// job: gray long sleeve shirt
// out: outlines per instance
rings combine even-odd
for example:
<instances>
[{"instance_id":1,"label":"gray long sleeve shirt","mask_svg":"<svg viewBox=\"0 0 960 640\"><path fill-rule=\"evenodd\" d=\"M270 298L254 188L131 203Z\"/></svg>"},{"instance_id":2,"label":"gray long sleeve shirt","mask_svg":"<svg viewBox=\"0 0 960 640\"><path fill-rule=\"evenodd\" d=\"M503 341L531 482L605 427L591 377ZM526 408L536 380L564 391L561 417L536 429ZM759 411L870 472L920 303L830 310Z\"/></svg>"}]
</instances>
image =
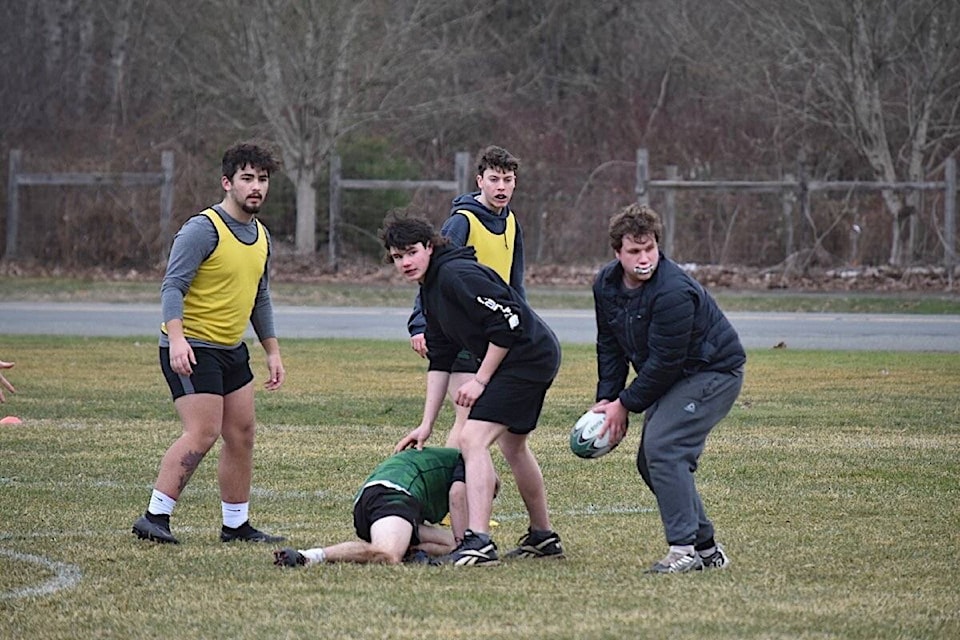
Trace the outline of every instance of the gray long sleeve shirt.
<instances>
[{"instance_id":1,"label":"gray long sleeve shirt","mask_svg":"<svg viewBox=\"0 0 960 640\"><path fill-rule=\"evenodd\" d=\"M186 221L174 238L164 278L161 285L161 303L163 320L183 319L184 299L200 266L213 252L219 241L217 230L206 216L198 214ZM259 283L251 318L254 331L260 341L276 337L273 308L269 288L269 264L270 238L267 234L268 252L267 265ZM225 213L218 204L213 207L233 234L242 242L252 243L257 237L257 225L255 219L247 224L241 223ZM187 341L193 345L216 348L224 348L222 346L191 338ZM169 346L168 336L161 331L160 346Z\"/></svg>"}]
</instances>

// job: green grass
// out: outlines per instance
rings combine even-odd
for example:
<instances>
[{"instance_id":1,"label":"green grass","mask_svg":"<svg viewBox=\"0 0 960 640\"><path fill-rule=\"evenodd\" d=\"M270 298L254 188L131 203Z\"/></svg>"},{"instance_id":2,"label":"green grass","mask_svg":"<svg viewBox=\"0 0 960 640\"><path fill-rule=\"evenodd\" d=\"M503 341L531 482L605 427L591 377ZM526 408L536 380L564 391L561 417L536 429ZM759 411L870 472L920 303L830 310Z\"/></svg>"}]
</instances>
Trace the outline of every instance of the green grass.
<instances>
[{"instance_id":1,"label":"green grass","mask_svg":"<svg viewBox=\"0 0 960 640\"><path fill-rule=\"evenodd\" d=\"M515 561L484 569L334 565L287 571L271 566L271 547L218 543L219 511L215 477L216 447L201 465L177 507L173 529L184 543L174 548L137 541L128 528L145 507L161 454L180 431L156 363L156 340L13 337L0 343L4 359L18 362L8 374L19 390L0 410L24 418L23 426L0 426L0 637L23 638L681 638L959 638L957 532L960 527L960 361L956 355L775 350L751 351L744 391L730 416L713 432L698 472L699 487L733 563L728 571L682 576L643 576L642 570L666 550L654 501L635 473L634 458L640 434L637 420L625 443L601 460L582 461L568 452L567 431L592 398L595 364L591 347L565 345L563 366L532 440L546 479L554 527L562 534L569 558L564 561ZM424 365L403 342L291 340L282 343L289 381L278 393L257 392L259 424L252 510L256 523L303 548L352 537L351 497L366 474L420 418ZM494 454L505 484L493 511L502 524L493 531L501 549L508 549L526 527L523 507L500 454ZM55 578L58 565L72 565L81 573L78 584L43 595L22 594ZM452 416L446 407L433 437L439 445ZM255 347L253 361L260 385L264 374L262 353Z\"/></svg>"},{"instance_id":2,"label":"green grass","mask_svg":"<svg viewBox=\"0 0 960 640\"><path fill-rule=\"evenodd\" d=\"M930 294L907 292L885 294L856 292L807 293L776 291L742 291L718 290L712 292L725 311L755 311L861 313L960 314L960 296L954 293ZM125 280L23 277L0 277L0 300L74 302L157 303L159 296L159 280ZM358 283L340 282L306 283L285 282L282 277L275 277L271 285L276 304L318 306L409 306L415 294L415 287L405 283ZM593 303L590 287L586 285L581 287L553 286L531 287L527 292L530 301L536 309L592 309Z\"/></svg>"}]
</instances>

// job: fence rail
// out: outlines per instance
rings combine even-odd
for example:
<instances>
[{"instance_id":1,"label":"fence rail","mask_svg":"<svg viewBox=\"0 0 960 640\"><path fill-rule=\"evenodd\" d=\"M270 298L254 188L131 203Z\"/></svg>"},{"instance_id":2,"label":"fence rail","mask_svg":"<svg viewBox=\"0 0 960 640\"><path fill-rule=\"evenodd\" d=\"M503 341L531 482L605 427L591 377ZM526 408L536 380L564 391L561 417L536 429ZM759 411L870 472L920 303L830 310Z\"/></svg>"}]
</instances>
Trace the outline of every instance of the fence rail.
<instances>
[{"instance_id":1,"label":"fence rail","mask_svg":"<svg viewBox=\"0 0 960 640\"><path fill-rule=\"evenodd\" d=\"M328 245L328 263L331 268L335 268L338 260L339 244L337 240L337 230L342 214L342 189L363 190L406 190L433 189L441 191L451 191L456 195L469 191L470 167L469 153L460 151L455 154L454 163L454 180L395 180L373 179L346 179L342 177L342 164L339 155L332 156L330 163L330 178L328 222L330 235Z\"/></svg>"},{"instance_id":2,"label":"fence rail","mask_svg":"<svg viewBox=\"0 0 960 640\"><path fill-rule=\"evenodd\" d=\"M648 204L651 190L661 190L666 192L666 207L664 213L664 248L668 255L673 253L674 237L673 233L676 217L675 192L696 190L745 192L752 193L782 193L782 207L785 215L789 216L795 201L799 199L805 216L809 214L809 194L818 191L944 191L944 265L950 274L956 264L957 172L956 158L951 157L946 160L944 168L944 181L875 182L871 181L829 181L796 179L791 175L782 180L768 181L688 181L679 178L679 168L675 165L667 165L666 170L667 179L650 179L649 151L643 148L637 150L636 173L636 196L639 203ZM787 254L792 253L792 234L787 241Z\"/></svg>"},{"instance_id":3,"label":"fence rail","mask_svg":"<svg viewBox=\"0 0 960 640\"><path fill-rule=\"evenodd\" d=\"M120 187L125 188L160 187L160 235L162 243L162 253L167 250L174 191L174 156L172 151L163 151L161 155L161 170L157 172L134 173L130 172L111 173L107 172L92 172L84 173L76 172L54 173L49 172L27 173L21 172L22 154L21 149L12 149L9 156L8 199L5 250L3 256L4 261L17 258L20 220L20 209L19 196L21 187L44 186Z\"/></svg>"}]
</instances>

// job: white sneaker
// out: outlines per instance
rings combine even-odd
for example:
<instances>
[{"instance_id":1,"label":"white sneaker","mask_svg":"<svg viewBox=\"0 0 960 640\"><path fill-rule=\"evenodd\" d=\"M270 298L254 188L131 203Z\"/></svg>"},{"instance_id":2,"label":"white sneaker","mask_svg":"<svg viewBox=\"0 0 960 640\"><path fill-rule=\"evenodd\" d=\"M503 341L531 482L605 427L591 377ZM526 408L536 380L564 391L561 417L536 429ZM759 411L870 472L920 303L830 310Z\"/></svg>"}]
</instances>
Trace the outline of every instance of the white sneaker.
<instances>
[{"instance_id":1,"label":"white sneaker","mask_svg":"<svg viewBox=\"0 0 960 640\"><path fill-rule=\"evenodd\" d=\"M662 559L644 573L654 574L683 573L693 571L698 571L703 569L703 562L697 552L687 553L671 551Z\"/></svg>"}]
</instances>

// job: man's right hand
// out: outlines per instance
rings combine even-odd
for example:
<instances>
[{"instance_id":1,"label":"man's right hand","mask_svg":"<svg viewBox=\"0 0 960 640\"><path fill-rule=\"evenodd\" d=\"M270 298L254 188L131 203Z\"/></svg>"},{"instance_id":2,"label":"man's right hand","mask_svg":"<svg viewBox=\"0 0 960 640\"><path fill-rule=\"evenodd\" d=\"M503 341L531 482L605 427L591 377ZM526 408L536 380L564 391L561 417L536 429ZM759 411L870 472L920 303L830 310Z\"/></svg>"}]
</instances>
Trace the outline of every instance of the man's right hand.
<instances>
[{"instance_id":1,"label":"man's right hand","mask_svg":"<svg viewBox=\"0 0 960 640\"><path fill-rule=\"evenodd\" d=\"M609 441L614 445L618 444L626 435L628 427L628 422L629 412L618 399L614 401L604 400L599 401L590 409L596 413L601 413L605 414L606 418L602 427L597 433L597 437L601 438L609 432Z\"/></svg>"},{"instance_id":2,"label":"man's right hand","mask_svg":"<svg viewBox=\"0 0 960 640\"><path fill-rule=\"evenodd\" d=\"M393 453L397 453L413 446L418 450L422 450L424 444L432 432L432 427L421 424L398 442Z\"/></svg>"},{"instance_id":3,"label":"man's right hand","mask_svg":"<svg viewBox=\"0 0 960 640\"><path fill-rule=\"evenodd\" d=\"M179 375L190 376L193 372L193 366L197 363L195 355L192 348L184 338L174 339L171 335L169 352L170 356L170 365L172 370Z\"/></svg>"},{"instance_id":4,"label":"man's right hand","mask_svg":"<svg viewBox=\"0 0 960 640\"><path fill-rule=\"evenodd\" d=\"M424 333L412 335L410 341L411 348L422 358L426 358L427 350L428 352Z\"/></svg>"}]
</instances>

